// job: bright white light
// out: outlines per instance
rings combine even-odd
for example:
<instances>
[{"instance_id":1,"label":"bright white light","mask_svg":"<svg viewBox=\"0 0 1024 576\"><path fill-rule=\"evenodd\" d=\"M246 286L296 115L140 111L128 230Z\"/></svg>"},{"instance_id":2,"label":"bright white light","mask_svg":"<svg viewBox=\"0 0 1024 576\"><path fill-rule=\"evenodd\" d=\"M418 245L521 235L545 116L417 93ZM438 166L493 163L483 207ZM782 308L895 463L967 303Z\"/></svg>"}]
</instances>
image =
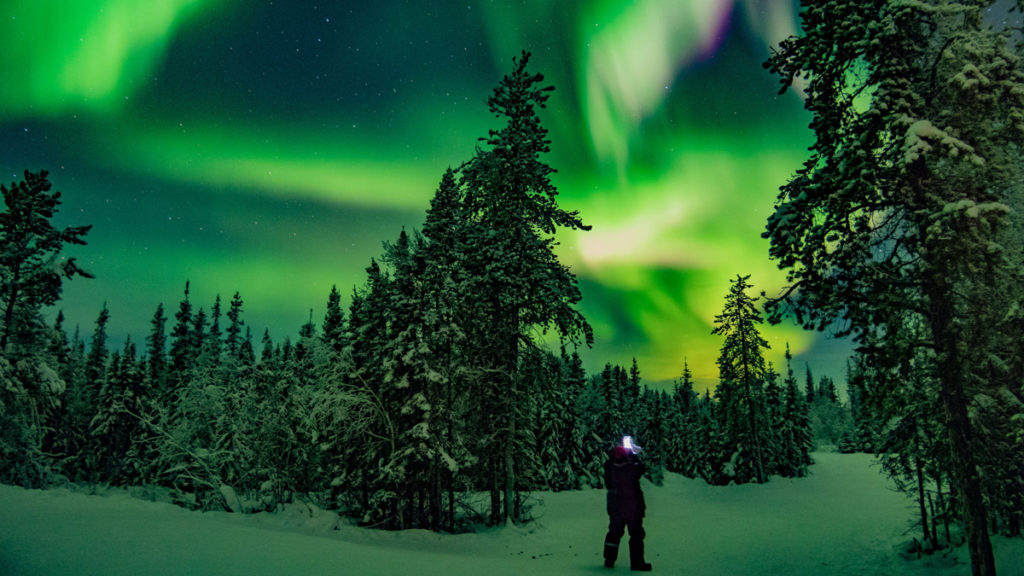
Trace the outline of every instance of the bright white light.
<instances>
[{"instance_id":1,"label":"bright white light","mask_svg":"<svg viewBox=\"0 0 1024 576\"><path fill-rule=\"evenodd\" d=\"M632 436L623 436L623 445L626 449L635 454L641 450L641 447L633 443Z\"/></svg>"}]
</instances>

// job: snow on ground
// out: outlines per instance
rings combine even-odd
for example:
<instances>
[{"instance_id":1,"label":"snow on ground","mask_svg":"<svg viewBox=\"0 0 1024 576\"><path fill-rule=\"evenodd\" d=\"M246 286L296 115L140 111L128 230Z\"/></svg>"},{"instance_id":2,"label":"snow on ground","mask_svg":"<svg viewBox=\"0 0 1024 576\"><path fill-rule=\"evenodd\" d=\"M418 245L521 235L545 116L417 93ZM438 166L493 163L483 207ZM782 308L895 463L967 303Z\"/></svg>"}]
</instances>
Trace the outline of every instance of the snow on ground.
<instances>
[{"instance_id":1,"label":"snow on ground","mask_svg":"<svg viewBox=\"0 0 1024 576\"><path fill-rule=\"evenodd\" d=\"M627 573L629 560L623 557L614 571L603 568L600 555L606 523L603 490L538 494L534 524L453 536L420 531L390 532L361 529L339 521L333 514L296 505L281 513L249 515L191 512L169 504L138 499L118 490L94 496L64 490L32 491L0 485L0 576L96 575L289 575L478 575L511 576ZM715 487L669 474L663 487L644 485L649 508L646 521L648 558L657 573L710 576L769 575L807 576L856 575L958 576L970 573L965 549L912 561L899 554L918 530L910 528L914 516L910 501L890 488L870 456L818 453L809 479L789 480L776 478L766 485ZM1000 576L1024 576L1024 540L995 538Z\"/></svg>"}]
</instances>

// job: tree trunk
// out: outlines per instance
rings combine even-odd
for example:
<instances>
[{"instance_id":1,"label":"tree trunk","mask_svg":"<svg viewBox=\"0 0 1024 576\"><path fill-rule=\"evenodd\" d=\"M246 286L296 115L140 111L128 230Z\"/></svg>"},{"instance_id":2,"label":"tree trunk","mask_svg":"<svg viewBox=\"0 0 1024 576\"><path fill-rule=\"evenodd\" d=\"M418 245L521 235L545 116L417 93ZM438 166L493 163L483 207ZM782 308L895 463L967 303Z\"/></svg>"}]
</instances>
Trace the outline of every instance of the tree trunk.
<instances>
[{"instance_id":1,"label":"tree trunk","mask_svg":"<svg viewBox=\"0 0 1024 576\"><path fill-rule=\"evenodd\" d=\"M915 458L915 466L918 494L918 502L922 528L923 532L923 540L932 543L932 548L934 548L934 540L931 533L929 522L929 517L926 502L925 477L923 470L923 464L920 458Z\"/></svg>"},{"instance_id":2,"label":"tree trunk","mask_svg":"<svg viewBox=\"0 0 1024 576\"><path fill-rule=\"evenodd\" d=\"M510 339L508 343L508 357L504 360L505 372L505 377L508 383L508 393L506 401L508 422L504 456L504 516L501 523L507 524L510 518L514 524L518 519L518 508L515 497L516 485L516 470L514 464L517 429L518 377L518 341L520 328L519 323L519 306L512 306L508 318L509 326L506 336Z\"/></svg>"},{"instance_id":3,"label":"tree trunk","mask_svg":"<svg viewBox=\"0 0 1024 576\"><path fill-rule=\"evenodd\" d=\"M492 525L496 525L500 522L502 517L501 508L501 492L499 488L498 471L498 456L495 452L488 456L489 468L490 500L491 504L490 515L490 520Z\"/></svg>"},{"instance_id":4,"label":"tree trunk","mask_svg":"<svg viewBox=\"0 0 1024 576\"><path fill-rule=\"evenodd\" d=\"M436 463L431 466L431 477L429 495L429 508L428 517L430 530L437 532L441 531L442 521L441 517L442 497L442 487L441 472Z\"/></svg>"},{"instance_id":5,"label":"tree trunk","mask_svg":"<svg viewBox=\"0 0 1024 576\"><path fill-rule=\"evenodd\" d=\"M450 533L454 534L455 530L455 497L454 482L450 482L448 489L448 498L447 521Z\"/></svg>"},{"instance_id":6,"label":"tree trunk","mask_svg":"<svg viewBox=\"0 0 1024 576\"><path fill-rule=\"evenodd\" d=\"M963 520L971 558L972 576L995 576L996 572L991 544L988 532L987 515L980 484L980 479L971 448L971 436L970 425L963 391L958 382L945 382L954 379L943 376L941 384L943 401L949 422L949 431L953 468L958 480L960 496L963 509Z\"/></svg>"},{"instance_id":7,"label":"tree trunk","mask_svg":"<svg viewBox=\"0 0 1024 576\"><path fill-rule=\"evenodd\" d=\"M996 576L996 568L988 528L987 515L979 475L972 448L972 430L967 408L967 397L964 389L962 360L959 353L959 343L953 324L953 303L949 297L950 289L940 268L930 280L931 326L936 347L939 384L939 393L947 419L952 469L961 501L963 523L971 559L972 576Z\"/></svg>"},{"instance_id":8,"label":"tree trunk","mask_svg":"<svg viewBox=\"0 0 1024 576\"><path fill-rule=\"evenodd\" d=\"M947 544L951 544L951 536L949 528L949 516L942 486L942 476L941 470L936 473L936 488L938 505L942 515L945 539Z\"/></svg>"},{"instance_id":9,"label":"tree trunk","mask_svg":"<svg viewBox=\"0 0 1024 576\"><path fill-rule=\"evenodd\" d=\"M455 475L454 471L448 469L444 476L448 483L447 488L448 499L447 522L450 534L455 532L455 492L454 487ZM453 386L450 374L447 383L447 410L446 414L447 424L447 433L448 445L450 449L455 446L454 431L454 417ZM451 366L450 360L446 365Z\"/></svg>"},{"instance_id":10,"label":"tree trunk","mask_svg":"<svg viewBox=\"0 0 1024 576\"><path fill-rule=\"evenodd\" d=\"M993 554L988 532L987 515L980 484L980 479L971 448L971 434L969 418L967 413L965 396L959 381L949 382L957 379L947 376L947 370L941 378L941 394L949 422L949 432L953 469L958 481L961 501L963 508L963 520L971 558L972 576L995 576L996 573Z\"/></svg>"},{"instance_id":11,"label":"tree trunk","mask_svg":"<svg viewBox=\"0 0 1024 576\"><path fill-rule=\"evenodd\" d=\"M936 508L934 500L931 494L927 494L928 506L930 513L931 526L932 544L932 550L939 550L938 537L938 521L936 513Z\"/></svg>"},{"instance_id":12,"label":"tree trunk","mask_svg":"<svg viewBox=\"0 0 1024 576\"><path fill-rule=\"evenodd\" d=\"M505 502L503 522L506 525L511 517L514 524L518 518L515 503L515 483L514 452L516 433L516 413L517 379L514 374L509 374L510 390L508 417L509 417L508 432L505 448L505 474L504 497Z\"/></svg>"}]
</instances>

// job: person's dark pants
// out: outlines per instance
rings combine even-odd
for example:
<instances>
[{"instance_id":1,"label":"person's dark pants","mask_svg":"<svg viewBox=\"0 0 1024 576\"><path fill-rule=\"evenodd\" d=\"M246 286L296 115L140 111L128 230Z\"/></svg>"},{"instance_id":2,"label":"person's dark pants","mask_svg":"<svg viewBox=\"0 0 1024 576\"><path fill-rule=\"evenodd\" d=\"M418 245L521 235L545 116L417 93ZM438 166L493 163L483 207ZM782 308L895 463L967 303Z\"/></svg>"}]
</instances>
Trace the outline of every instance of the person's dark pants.
<instances>
[{"instance_id":1,"label":"person's dark pants","mask_svg":"<svg viewBox=\"0 0 1024 576\"><path fill-rule=\"evenodd\" d=\"M611 517L608 532L605 540L604 555L606 567L612 567L618 556L619 544L628 526L629 533L629 546L631 567L637 567L644 564L644 542L645 532L642 525L642 518L638 517L627 520L619 517Z\"/></svg>"}]
</instances>

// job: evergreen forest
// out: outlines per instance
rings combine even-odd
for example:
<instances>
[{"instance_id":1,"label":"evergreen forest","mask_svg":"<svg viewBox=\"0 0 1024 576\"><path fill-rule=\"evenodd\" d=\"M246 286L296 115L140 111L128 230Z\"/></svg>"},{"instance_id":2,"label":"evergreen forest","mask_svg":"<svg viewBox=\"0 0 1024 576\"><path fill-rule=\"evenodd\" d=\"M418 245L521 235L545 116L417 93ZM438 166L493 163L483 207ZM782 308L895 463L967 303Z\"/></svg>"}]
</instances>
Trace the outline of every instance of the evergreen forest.
<instances>
[{"instance_id":1,"label":"evergreen forest","mask_svg":"<svg viewBox=\"0 0 1024 576\"><path fill-rule=\"evenodd\" d=\"M722 363L748 363L741 383L725 377L715 396L697 394L687 366L671 390L647 388L635 360L629 368L608 364L599 375L587 376L576 348L593 340L589 325L573 306L581 297L573 274L553 256L553 234L558 227L586 229L578 214L559 210L543 156L549 144L535 111L547 98L542 76L525 71L529 55L524 53L487 103L506 126L490 133L472 161L444 172L420 232L401 231L366 268L366 283L352 292L347 310L336 287L329 292L324 319L309 318L294 337L276 343L265 330L258 344L245 320L242 294L204 306L191 301L189 282L173 316L159 303L141 351L131 339L111 351L106 330L111 312L104 306L89 337L67 331L62 313L51 326L44 322L41 304L56 304L63 279L88 275L71 260L54 272L63 244L83 244L88 226L58 231L49 223L60 202L45 173L26 172L25 180L4 188L6 239L23 233L26 256L12 263L23 272L7 287L9 324L4 367L3 481L37 488L64 483L152 487L188 508L262 512L301 498L378 528L459 531L473 525L528 521L531 492L602 487L602 467L608 450L628 434L640 441L655 484L667 470L720 485L807 474L812 443L808 404L789 367L785 382L764 361L759 347L739 352L748 338L757 340L761 316L740 277L728 296L718 331L726 337Z\"/></svg>"}]
</instances>

